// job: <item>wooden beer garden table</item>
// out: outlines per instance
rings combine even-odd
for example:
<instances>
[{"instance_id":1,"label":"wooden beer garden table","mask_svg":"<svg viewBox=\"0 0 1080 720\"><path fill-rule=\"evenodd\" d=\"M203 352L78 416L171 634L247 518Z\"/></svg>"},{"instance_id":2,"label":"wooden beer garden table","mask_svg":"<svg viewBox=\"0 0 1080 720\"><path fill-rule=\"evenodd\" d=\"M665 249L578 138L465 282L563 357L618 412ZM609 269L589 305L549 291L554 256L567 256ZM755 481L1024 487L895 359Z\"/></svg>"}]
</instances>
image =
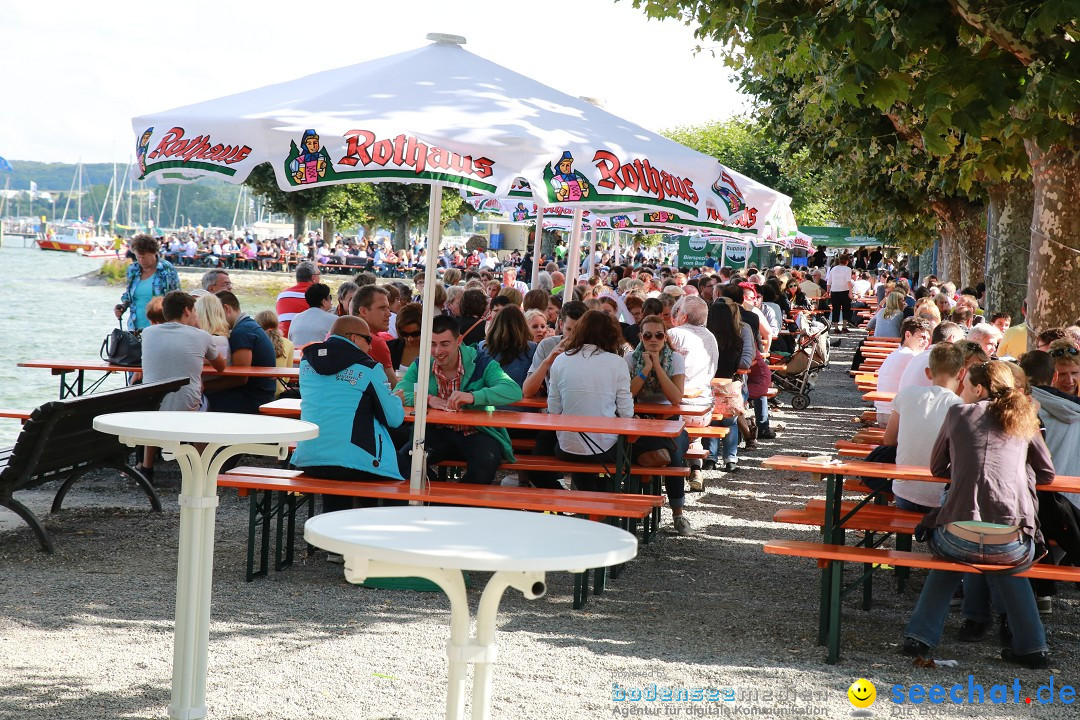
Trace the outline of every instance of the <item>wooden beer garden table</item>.
<instances>
[{"instance_id":1,"label":"wooden beer garden table","mask_svg":"<svg viewBox=\"0 0 1080 720\"><path fill-rule=\"evenodd\" d=\"M18 363L18 367L50 369L54 375L60 375L60 400L70 396L78 396L95 391L111 373L140 373L142 368L116 365L100 360L76 361L44 359ZM299 370L295 368L261 367L226 367L223 371L218 371L209 366L205 366L203 375L207 377L230 377L271 378L283 383L298 380ZM105 374L87 385L85 378L85 372L100 372ZM68 381L68 373L75 373L75 377Z\"/></svg>"}]
</instances>

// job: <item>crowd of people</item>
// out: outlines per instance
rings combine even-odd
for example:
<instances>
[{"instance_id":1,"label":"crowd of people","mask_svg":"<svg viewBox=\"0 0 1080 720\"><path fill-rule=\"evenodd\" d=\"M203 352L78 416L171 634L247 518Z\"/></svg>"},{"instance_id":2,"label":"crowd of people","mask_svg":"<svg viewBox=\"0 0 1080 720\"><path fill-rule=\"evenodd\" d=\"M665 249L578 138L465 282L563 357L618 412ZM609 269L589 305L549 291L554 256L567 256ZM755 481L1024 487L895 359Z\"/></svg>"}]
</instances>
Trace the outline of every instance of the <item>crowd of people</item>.
<instances>
[{"instance_id":1,"label":"crowd of people","mask_svg":"<svg viewBox=\"0 0 1080 720\"><path fill-rule=\"evenodd\" d=\"M131 307L133 328L144 327L144 377L185 376L192 382L165 402L172 409L253 413L279 393L270 379L202 378L202 366L291 366L294 346L303 349L297 392L302 398L302 417L321 426L319 439L300 442L292 463L317 477L354 480L406 477L411 463L411 429L403 423L403 407L415 404L422 327L431 324L432 340L427 405L436 411L481 408L528 411L514 405L524 397L546 396L548 414L632 418L636 402L703 405L706 413L683 416L687 426L727 426L727 436L706 443L706 459L686 461L689 436L635 442L632 461L646 467L692 465L689 479L667 477L665 488L676 534L693 533L682 510L687 492L704 488L704 470L738 471L739 453L754 449L758 439L776 437L769 418L770 354L792 351L793 315L827 310L840 332L859 325L858 307L876 306L868 323L875 336L899 341L877 372L878 390L896 393L893 401L877 403L876 421L885 435L870 460L928 467L937 475L952 478L951 485L900 480L888 484L899 507L925 515L918 532L936 553L964 562L1023 562L1043 540L1039 518L1046 507L1080 516L1080 496L1049 502L1035 489L1059 473L1080 475L1080 326L1044 329L1035 336L1004 313L986 313L984 286L964 288L890 267L853 269L854 258L840 253L827 268L668 267L628 262L581 276L564 303L564 267L547 262L531 289L511 263L500 269L447 265L436 279L434 318L420 304L427 275L385 283L366 270L331 294L315 261L296 266L296 284L279 294L276 309L251 318L242 312L225 270L207 271L196 294L182 293L151 237L133 241L136 256L118 314ZM923 655L940 642L945 614L962 577L964 619L960 640L980 640L997 616L1007 661L1046 668L1049 656L1039 611L1049 606L1053 584L1032 584L1015 578L932 571L905 632L904 653ZM463 483L493 484L502 465L514 462L514 438L502 428L432 424L425 435L429 463L464 460ZM534 453L597 466L597 473L518 472L501 482L602 491L611 489L602 470L614 461L616 435L560 431L535 435ZM327 509L364 501L330 499ZM1057 553L1072 545L1055 536ZM153 456L141 463L152 474Z\"/></svg>"}]
</instances>

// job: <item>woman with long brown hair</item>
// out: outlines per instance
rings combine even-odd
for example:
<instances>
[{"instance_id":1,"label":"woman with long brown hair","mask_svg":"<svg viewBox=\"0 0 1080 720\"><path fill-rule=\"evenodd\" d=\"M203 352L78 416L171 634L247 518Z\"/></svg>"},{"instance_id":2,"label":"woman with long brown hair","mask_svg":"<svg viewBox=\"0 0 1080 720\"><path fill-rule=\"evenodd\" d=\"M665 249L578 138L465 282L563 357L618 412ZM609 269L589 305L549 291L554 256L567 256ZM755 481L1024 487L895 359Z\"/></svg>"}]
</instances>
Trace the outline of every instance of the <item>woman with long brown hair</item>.
<instances>
[{"instance_id":1,"label":"woman with long brown hair","mask_svg":"<svg viewBox=\"0 0 1080 720\"><path fill-rule=\"evenodd\" d=\"M517 382L519 386L523 384L528 373L537 344L532 341L532 333L521 309L515 305L508 305L496 315L489 324L485 338L478 346L479 351L499 363L505 373Z\"/></svg>"},{"instance_id":2,"label":"woman with long brown hair","mask_svg":"<svg viewBox=\"0 0 1080 720\"><path fill-rule=\"evenodd\" d=\"M970 367L960 395L966 402L949 409L932 452L930 469L934 476L951 478L941 507L929 511L916 530L916 537L927 541L933 554L962 563L1014 566L1028 564L1034 559L1035 543L1041 540L1037 516L1036 485L1052 482L1056 473L1040 433L1036 406L1019 386L1007 362L991 361ZM1005 613L1011 634L1011 646L1001 650L1005 661L1033 668L1047 668L1050 663L1046 639L1030 582L1014 575L985 574L973 575L975 591L984 579L994 604ZM928 576L904 635L903 653L913 656L928 656L940 640L953 595L966 573L933 569ZM960 639L978 639L990 623L990 617L971 617L972 609L991 606L984 598L970 598L965 582L965 623Z\"/></svg>"},{"instance_id":3,"label":"woman with long brown hair","mask_svg":"<svg viewBox=\"0 0 1080 720\"><path fill-rule=\"evenodd\" d=\"M620 352L622 337L616 321L602 311L590 310L582 315L564 342L564 352L552 363L548 380L548 412L553 415L564 414L603 417L633 417L634 412L629 373ZM603 464L614 470L617 436L613 434L566 432L558 431L554 454L562 460ZM574 482L579 490L610 491L607 481L591 474L574 474Z\"/></svg>"}]
</instances>

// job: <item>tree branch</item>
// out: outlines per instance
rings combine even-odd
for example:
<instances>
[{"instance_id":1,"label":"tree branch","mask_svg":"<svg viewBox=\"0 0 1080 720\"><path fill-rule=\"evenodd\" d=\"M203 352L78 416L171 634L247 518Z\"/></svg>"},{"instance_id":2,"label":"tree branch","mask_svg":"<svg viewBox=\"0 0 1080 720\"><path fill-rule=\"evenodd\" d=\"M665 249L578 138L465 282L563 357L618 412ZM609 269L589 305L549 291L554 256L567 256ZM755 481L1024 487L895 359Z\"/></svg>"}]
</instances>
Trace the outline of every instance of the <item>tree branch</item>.
<instances>
[{"instance_id":1,"label":"tree branch","mask_svg":"<svg viewBox=\"0 0 1080 720\"><path fill-rule=\"evenodd\" d=\"M994 24L994 20L986 14L973 10L970 6L970 0L948 0L961 19L974 29L990 38L1005 51L1018 59L1026 67L1036 60L1037 50L1025 44L1008 30Z\"/></svg>"}]
</instances>

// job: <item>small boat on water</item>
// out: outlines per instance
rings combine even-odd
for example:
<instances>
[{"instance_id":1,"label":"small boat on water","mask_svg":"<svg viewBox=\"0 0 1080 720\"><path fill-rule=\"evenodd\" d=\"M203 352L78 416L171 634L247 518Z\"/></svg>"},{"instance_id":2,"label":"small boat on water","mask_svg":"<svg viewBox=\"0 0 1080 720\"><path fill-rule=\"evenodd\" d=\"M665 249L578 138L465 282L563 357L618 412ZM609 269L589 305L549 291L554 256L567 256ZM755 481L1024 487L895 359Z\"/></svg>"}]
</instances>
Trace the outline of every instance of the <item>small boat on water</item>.
<instances>
[{"instance_id":1,"label":"small boat on water","mask_svg":"<svg viewBox=\"0 0 1080 720\"><path fill-rule=\"evenodd\" d=\"M77 252L81 254L92 253L98 251L108 251L109 255L113 254L112 247L113 242L112 238L92 235L92 230L75 226L69 227L50 227L44 236L39 236L36 242L40 249L65 252Z\"/></svg>"}]
</instances>

